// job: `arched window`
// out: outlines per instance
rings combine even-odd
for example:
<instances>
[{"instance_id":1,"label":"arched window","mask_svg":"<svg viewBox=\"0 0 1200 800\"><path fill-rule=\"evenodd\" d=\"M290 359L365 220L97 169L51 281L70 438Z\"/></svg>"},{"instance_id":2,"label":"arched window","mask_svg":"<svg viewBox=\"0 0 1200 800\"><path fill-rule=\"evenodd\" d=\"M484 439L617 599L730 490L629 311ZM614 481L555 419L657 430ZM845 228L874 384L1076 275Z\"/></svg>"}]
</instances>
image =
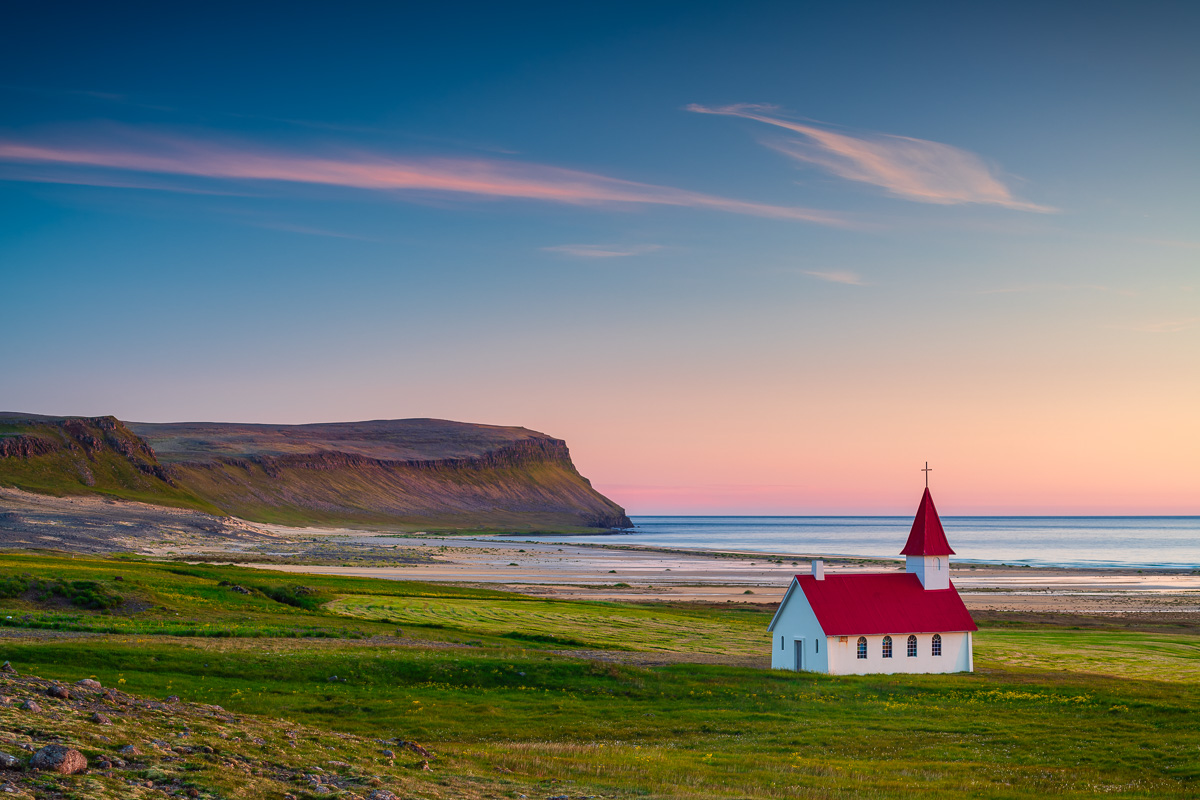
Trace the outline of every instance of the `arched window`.
<instances>
[{"instance_id":1,"label":"arched window","mask_svg":"<svg viewBox=\"0 0 1200 800\"><path fill-rule=\"evenodd\" d=\"M940 634L933 634L932 641L931 654L934 656L942 656L942 639Z\"/></svg>"},{"instance_id":2,"label":"arched window","mask_svg":"<svg viewBox=\"0 0 1200 800\"><path fill-rule=\"evenodd\" d=\"M942 566L941 558L936 558L936 570L941 572Z\"/></svg>"},{"instance_id":3,"label":"arched window","mask_svg":"<svg viewBox=\"0 0 1200 800\"><path fill-rule=\"evenodd\" d=\"M859 637L857 641L857 659L867 659L867 639L864 637Z\"/></svg>"},{"instance_id":4,"label":"arched window","mask_svg":"<svg viewBox=\"0 0 1200 800\"><path fill-rule=\"evenodd\" d=\"M915 635L910 635L907 640L907 657L917 657L917 639Z\"/></svg>"},{"instance_id":5,"label":"arched window","mask_svg":"<svg viewBox=\"0 0 1200 800\"><path fill-rule=\"evenodd\" d=\"M882 658L892 658L893 653L892 648L892 640L890 636L884 636L882 643Z\"/></svg>"}]
</instances>

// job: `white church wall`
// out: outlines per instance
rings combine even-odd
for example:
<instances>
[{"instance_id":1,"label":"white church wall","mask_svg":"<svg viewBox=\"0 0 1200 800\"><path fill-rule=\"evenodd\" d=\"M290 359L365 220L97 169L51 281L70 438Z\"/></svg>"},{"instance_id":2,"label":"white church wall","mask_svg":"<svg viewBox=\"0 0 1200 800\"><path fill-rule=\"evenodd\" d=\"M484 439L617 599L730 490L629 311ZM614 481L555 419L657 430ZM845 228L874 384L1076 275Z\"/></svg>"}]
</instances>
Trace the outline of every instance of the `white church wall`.
<instances>
[{"instance_id":1,"label":"white church wall","mask_svg":"<svg viewBox=\"0 0 1200 800\"><path fill-rule=\"evenodd\" d=\"M924 587L928 590L946 589L950 586L949 569L949 558L945 556L911 556L906 556L906 572L916 574Z\"/></svg>"},{"instance_id":2,"label":"white church wall","mask_svg":"<svg viewBox=\"0 0 1200 800\"><path fill-rule=\"evenodd\" d=\"M797 582L793 579L772 627L772 669L796 670L796 643L800 641L803 653L802 667L804 671L828 672L828 642L806 597Z\"/></svg>"},{"instance_id":3,"label":"white church wall","mask_svg":"<svg viewBox=\"0 0 1200 800\"><path fill-rule=\"evenodd\" d=\"M914 658L907 655L907 642L909 634L892 634L892 658L883 658L883 635L867 635L867 659L857 658L857 636L830 637L828 648L828 671L833 674L947 673L973 671L970 632L942 633L942 655L932 656L932 633L917 633L917 654Z\"/></svg>"}]
</instances>

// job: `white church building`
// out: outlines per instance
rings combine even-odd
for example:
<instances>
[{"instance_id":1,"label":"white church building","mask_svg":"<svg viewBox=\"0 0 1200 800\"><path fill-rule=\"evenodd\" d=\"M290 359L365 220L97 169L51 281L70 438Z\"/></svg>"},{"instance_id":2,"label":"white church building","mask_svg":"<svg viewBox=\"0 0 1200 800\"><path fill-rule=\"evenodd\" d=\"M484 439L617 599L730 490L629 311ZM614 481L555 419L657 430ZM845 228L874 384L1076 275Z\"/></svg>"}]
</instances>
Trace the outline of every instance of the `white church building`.
<instances>
[{"instance_id":1,"label":"white church building","mask_svg":"<svg viewBox=\"0 0 1200 800\"><path fill-rule=\"evenodd\" d=\"M926 488L902 554L907 557L904 573L824 573L823 562L813 561L812 575L795 575L768 629L772 635L772 668L838 674L896 673L944 673L973 671L972 632L978 629L949 578L949 555L953 555L928 488Z\"/></svg>"}]
</instances>

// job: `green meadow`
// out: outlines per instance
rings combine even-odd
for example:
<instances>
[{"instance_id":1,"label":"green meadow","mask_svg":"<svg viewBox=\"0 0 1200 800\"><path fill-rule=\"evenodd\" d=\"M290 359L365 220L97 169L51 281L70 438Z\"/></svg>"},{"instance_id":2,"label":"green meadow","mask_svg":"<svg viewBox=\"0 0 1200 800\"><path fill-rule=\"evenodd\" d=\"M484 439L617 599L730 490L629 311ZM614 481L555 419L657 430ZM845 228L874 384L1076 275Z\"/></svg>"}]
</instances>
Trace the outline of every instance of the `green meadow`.
<instances>
[{"instance_id":1,"label":"green meadow","mask_svg":"<svg viewBox=\"0 0 1200 800\"><path fill-rule=\"evenodd\" d=\"M137 560L18 555L0 561L0 620L6 627L0 654L23 672L70 681L89 676L137 695L214 704L257 719L366 738L417 740L438 754L434 770L406 773L404 792L411 797L686 797L693 798L940 797L1196 797L1200 782L1200 637L1115 630L983 629L976 635L976 674L944 676L833 677L688 661L700 653L711 662L767 653L767 610L542 600L509 593L409 582L282 574L237 567L191 566ZM283 797L271 787L231 789L226 776L197 767L196 778L213 797Z\"/></svg>"}]
</instances>

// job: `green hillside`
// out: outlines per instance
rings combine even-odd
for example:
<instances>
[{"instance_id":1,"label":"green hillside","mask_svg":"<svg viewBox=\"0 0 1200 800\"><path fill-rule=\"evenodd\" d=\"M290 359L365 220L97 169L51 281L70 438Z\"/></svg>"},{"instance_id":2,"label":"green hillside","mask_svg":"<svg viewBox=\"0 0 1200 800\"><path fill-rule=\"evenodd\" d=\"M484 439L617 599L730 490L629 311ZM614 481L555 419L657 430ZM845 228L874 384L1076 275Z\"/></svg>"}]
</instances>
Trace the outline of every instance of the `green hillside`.
<instances>
[{"instance_id":1,"label":"green hillside","mask_svg":"<svg viewBox=\"0 0 1200 800\"><path fill-rule=\"evenodd\" d=\"M28 491L61 496L80 495L100 495L127 500L194 509L214 514L223 514L220 508L173 480L147 445L114 417L80 418L52 418L31 416L0 415L0 485Z\"/></svg>"}]
</instances>

